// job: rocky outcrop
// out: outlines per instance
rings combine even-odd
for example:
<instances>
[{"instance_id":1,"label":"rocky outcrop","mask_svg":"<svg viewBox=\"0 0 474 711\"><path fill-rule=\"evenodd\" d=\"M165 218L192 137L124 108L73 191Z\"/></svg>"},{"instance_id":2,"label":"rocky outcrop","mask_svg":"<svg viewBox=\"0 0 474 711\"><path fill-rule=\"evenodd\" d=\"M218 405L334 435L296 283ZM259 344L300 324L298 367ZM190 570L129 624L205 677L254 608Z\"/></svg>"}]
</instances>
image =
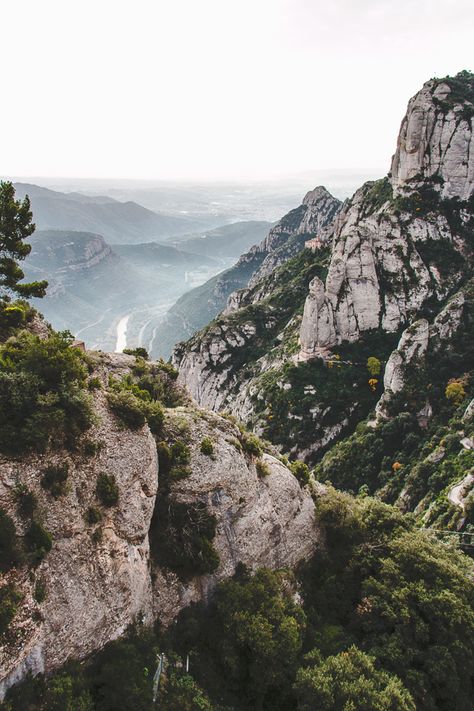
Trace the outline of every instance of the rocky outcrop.
<instances>
[{"instance_id":1,"label":"rocky outcrop","mask_svg":"<svg viewBox=\"0 0 474 711\"><path fill-rule=\"evenodd\" d=\"M96 425L87 434L87 441L94 444L91 450L81 441L74 452L54 451L18 459L0 459L0 505L14 520L19 534L24 536L28 523L18 512L16 500L17 486L26 486L38 499L38 517L54 539L52 549L35 569L17 568L4 575L0 585L12 583L22 596L19 608L0 652L0 694L27 674L53 670L71 658L82 658L121 635L137 617L150 625L155 618L167 625L181 608L194 600L206 600L219 580L232 574L240 560L251 568L290 566L311 555L318 543L318 530L311 495L302 489L290 471L269 453L262 456L270 472L265 478L258 475L255 460L243 454L238 441L239 429L226 419L191 406L166 410L165 432L171 428L184 432L191 451L190 476L173 484L170 496L177 502L203 502L218 523L213 543L221 561L215 573L183 582L171 571L158 566L150 555L149 532L159 487L156 442L146 425L137 431L124 428L108 409L103 391L95 391ZM95 492L99 474L114 474L119 492L118 505L102 509L102 519L92 524L87 517L88 508L100 506ZM119 377L129 372L136 360L129 355L94 354L95 374L105 386L110 375ZM41 485L42 472L47 466L68 463L67 491L55 500ZM213 457L202 454L200 446L204 436L213 440ZM45 600L34 599L39 584L45 589Z\"/></svg>"},{"instance_id":2,"label":"rocky outcrop","mask_svg":"<svg viewBox=\"0 0 474 711\"><path fill-rule=\"evenodd\" d=\"M258 476L256 468L256 459L245 456L238 444L239 432L235 425L220 416L190 407L167 411L167 427L173 428L173 421L179 420L179 427L187 427L187 437L191 450L191 475L173 485L171 497L173 501L189 504L198 501L205 503L208 511L217 518L217 530L213 543L221 561L215 573L184 583L171 571L155 570L154 593L155 613L166 625L181 608L196 600L207 600L218 581L233 574L240 561L252 570L265 565L274 568L295 565L298 561L308 558L318 544L319 534L311 498L308 493L301 489L296 479L280 461L270 454L264 454L263 459L270 473L266 476ZM212 457L204 455L200 450L200 443L205 436L213 442L214 453Z\"/></svg>"},{"instance_id":3,"label":"rocky outcrop","mask_svg":"<svg viewBox=\"0 0 474 711\"><path fill-rule=\"evenodd\" d=\"M342 203L328 192L324 186L319 186L306 194L303 200L302 205L289 213L274 227L270 231L268 236L257 249L261 253L265 254L264 260L249 282L249 287L253 287L261 280L303 248L304 240L318 235L323 244L329 240L329 235L326 231L342 207ZM289 244L289 237L294 237L294 242Z\"/></svg>"},{"instance_id":4,"label":"rocky outcrop","mask_svg":"<svg viewBox=\"0 0 474 711\"><path fill-rule=\"evenodd\" d=\"M391 167L392 181L395 191L402 191L407 187L411 190L427 181L434 182L439 187L442 197L468 200L474 189L474 154L472 150L474 111L474 81L466 72L466 76L459 75L453 79L442 80L432 79L409 102L407 112L401 126L396 152L393 158Z\"/></svg>"},{"instance_id":5,"label":"rocky outcrop","mask_svg":"<svg viewBox=\"0 0 474 711\"><path fill-rule=\"evenodd\" d=\"M255 246L240 258L237 264L246 265L253 264L255 268L247 286L252 289L263 279L268 276L278 267L303 249L305 240L318 235L324 245L330 238L327 230L342 207L342 203L328 192L325 187L319 186L306 194L301 205L284 216L270 231L268 235L260 244ZM231 293L224 313L228 313L240 307L241 299L240 292Z\"/></svg>"},{"instance_id":6,"label":"rocky outcrop","mask_svg":"<svg viewBox=\"0 0 474 711\"><path fill-rule=\"evenodd\" d=\"M119 636L138 614L151 623L153 605L149 566L148 531L153 511L158 479L156 446L148 427L138 431L125 430L108 411L103 396L98 395L94 404L100 422L88 435L101 448L93 458L60 451L16 460L2 459L0 467L0 505L14 518L19 534L25 534L26 522L18 514L15 503L15 490L20 485L25 486L36 495L43 526L51 533L54 543L52 549L32 574L22 568L9 572L6 582L12 582L22 595L20 609L14 621L13 640L0 650L1 665L0 691L28 672L48 671L61 665L69 658L81 658ZM95 491L98 475L103 472L114 475L120 490L118 506L103 511L104 519L93 527L86 522L85 515L89 506L97 506ZM47 466L65 464L69 467L67 494L54 500L40 484L42 472ZM39 604L34 598L35 587L39 582L45 587L45 601Z\"/></svg>"},{"instance_id":7,"label":"rocky outcrop","mask_svg":"<svg viewBox=\"0 0 474 711\"><path fill-rule=\"evenodd\" d=\"M333 251L326 283L315 280L311 283L301 329L301 360L323 355L333 346L344 341L356 341L363 332L379 328L389 332L410 321L430 298L444 299L463 274L462 262L472 249L466 237L472 221L472 211L467 202L472 197L474 169L472 130L474 87L471 79L458 75L453 84L432 80L411 100L401 130L390 178L363 186L354 196L333 227ZM446 202L447 198L456 198L458 203ZM461 96L459 86L464 87L465 95Z\"/></svg>"},{"instance_id":8,"label":"rocky outcrop","mask_svg":"<svg viewBox=\"0 0 474 711\"><path fill-rule=\"evenodd\" d=\"M394 395L402 391L406 385L410 370L416 370L424 367L428 350L435 357L437 352L449 346L450 342L457 332L460 326L465 304L465 295L462 290L451 298L430 325L426 319L420 319L411 324L402 334L396 350L392 352L386 364L384 376L384 392L376 407L376 422L388 418L387 407ZM432 409L428 400L424 409L419 414L419 420L422 422L431 416Z\"/></svg>"}]
</instances>

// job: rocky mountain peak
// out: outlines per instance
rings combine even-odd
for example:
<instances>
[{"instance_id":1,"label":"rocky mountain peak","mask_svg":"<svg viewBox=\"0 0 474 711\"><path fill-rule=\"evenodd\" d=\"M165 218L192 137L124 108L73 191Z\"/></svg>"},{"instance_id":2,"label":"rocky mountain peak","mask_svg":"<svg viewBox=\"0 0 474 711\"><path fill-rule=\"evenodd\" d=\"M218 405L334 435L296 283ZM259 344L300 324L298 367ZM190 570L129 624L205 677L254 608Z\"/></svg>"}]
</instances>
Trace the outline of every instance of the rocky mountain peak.
<instances>
[{"instance_id":1,"label":"rocky mountain peak","mask_svg":"<svg viewBox=\"0 0 474 711\"><path fill-rule=\"evenodd\" d=\"M433 79L425 83L421 90L409 101L407 112L402 122L397 144L397 150L392 160L391 179L395 192L416 188L424 181L429 181L441 192L442 197L466 200L471 196L474 188L474 154L472 150L473 138L474 104L474 74L464 71L455 76L442 79Z\"/></svg>"},{"instance_id":2,"label":"rocky mountain peak","mask_svg":"<svg viewBox=\"0 0 474 711\"><path fill-rule=\"evenodd\" d=\"M303 199L302 204L309 206L317 204L322 200L327 200L334 201L335 198L331 194L324 186L319 186L307 192Z\"/></svg>"}]
</instances>

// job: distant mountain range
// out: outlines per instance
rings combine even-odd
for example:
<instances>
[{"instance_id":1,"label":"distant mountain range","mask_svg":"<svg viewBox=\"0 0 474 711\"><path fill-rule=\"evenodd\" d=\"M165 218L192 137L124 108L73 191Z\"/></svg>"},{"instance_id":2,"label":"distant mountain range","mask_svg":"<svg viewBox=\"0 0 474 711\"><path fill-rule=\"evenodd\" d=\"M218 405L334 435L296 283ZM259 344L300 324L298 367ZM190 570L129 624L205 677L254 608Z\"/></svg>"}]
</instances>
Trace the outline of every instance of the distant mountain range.
<instances>
[{"instance_id":1,"label":"distant mountain range","mask_svg":"<svg viewBox=\"0 0 474 711\"><path fill-rule=\"evenodd\" d=\"M64 193L25 183L15 183L16 196L23 199L26 194L30 197L35 224L39 230L74 230L100 234L109 242L122 244L163 240L216 226L216 218L210 215L209 219L184 216L173 216L152 211L132 201L120 202L109 197L83 195L76 192Z\"/></svg>"}]
</instances>

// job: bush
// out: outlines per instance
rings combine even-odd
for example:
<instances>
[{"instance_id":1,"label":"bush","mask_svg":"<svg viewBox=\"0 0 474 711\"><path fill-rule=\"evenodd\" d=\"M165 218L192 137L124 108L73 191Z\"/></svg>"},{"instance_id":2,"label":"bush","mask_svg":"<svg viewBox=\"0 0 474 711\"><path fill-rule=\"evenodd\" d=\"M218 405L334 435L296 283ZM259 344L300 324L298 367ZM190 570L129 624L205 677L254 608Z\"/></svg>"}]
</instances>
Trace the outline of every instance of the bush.
<instances>
[{"instance_id":1,"label":"bush","mask_svg":"<svg viewBox=\"0 0 474 711\"><path fill-rule=\"evenodd\" d=\"M108 402L111 409L119 418L123 423L132 429L138 429L148 422L150 429L154 434L158 434L161 428L164 417L164 412L161 404L157 401L150 401L150 397L146 390L141 392L146 394L139 397L138 395L130 390L120 389L108 393L107 398Z\"/></svg>"},{"instance_id":2,"label":"bush","mask_svg":"<svg viewBox=\"0 0 474 711\"><path fill-rule=\"evenodd\" d=\"M52 548L52 535L38 522L32 521L25 535L25 542L30 555L30 561L32 565L37 565Z\"/></svg>"},{"instance_id":3,"label":"bush","mask_svg":"<svg viewBox=\"0 0 474 711\"><path fill-rule=\"evenodd\" d=\"M102 517L102 513L98 508L94 506L90 506L87 510L85 514L85 519L88 524L92 525L97 523L101 521Z\"/></svg>"},{"instance_id":4,"label":"bush","mask_svg":"<svg viewBox=\"0 0 474 711\"><path fill-rule=\"evenodd\" d=\"M201 453L207 456L212 456L214 453L214 447L211 438L207 436L202 439L201 443L200 448Z\"/></svg>"},{"instance_id":5,"label":"bush","mask_svg":"<svg viewBox=\"0 0 474 711\"><path fill-rule=\"evenodd\" d=\"M258 476L261 477L265 477L271 474L271 471L269 466L266 462L259 458L256 462L256 471Z\"/></svg>"},{"instance_id":6,"label":"bush","mask_svg":"<svg viewBox=\"0 0 474 711\"><path fill-rule=\"evenodd\" d=\"M412 697L397 677L376 668L374 658L369 656L353 645L348 650L324 660L316 655L317 664L299 670L295 687L298 703L298 709L302 711L332 711L336 709L363 709L367 711L377 711L388 708L392 711L415 711L416 708Z\"/></svg>"},{"instance_id":7,"label":"bush","mask_svg":"<svg viewBox=\"0 0 474 711\"><path fill-rule=\"evenodd\" d=\"M163 423L164 417L164 411L162 405L157 401L149 403L146 407L145 416L150 429L153 434L158 434L160 431Z\"/></svg>"},{"instance_id":8,"label":"bush","mask_svg":"<svg viewBox=\"0 0 474 711\"><path fill-rule=\"evenodd\" d=\"M107 507L111 507L117 504L119 499L119 489L114 475L109 475L105 473L101 473L98 478L96 488L96 492L97 496L103 505Z\"/></svg>"},{"instance_id":9,"label":"bush","mask_svg":"<svg viewBox=\"0 0 474 711\"><path fill-rule=\"evenodd\" d=\"M451 379L446 387L445 392L446 399L456 406L460 405L466 396L465 384L462 379Z\"/></svg>"},{"instance_id":10,"label":"bush","mask_svg":"<svg viewBox=\"0 0 474 711\"><path fill-rule=\"evenodd\" d=\"M14 567L22 560L18 546L18 542L15 524L13 520L4 510L0 508L0 571L5 572Z\"/></svg>"},{"instance_id":11,"label":"bush","mask_svg":"<svg viewBox=\"0 0 474 711\"><path fill-rule=\"evenodd\" d=\"M135 348L127 348L123 350L123 353L129 355L135 356L147 360L149 359L149 355L147 350L143 347L137 347Z\"/></svg>"},{"instance_id":12,"label":"bush","mask_svg":"<svg viewBox=\"0 0 474 711\"><path fill-rule=\"evenodd\" d=\"M108 403L110 408L119 419L126 425L132 429L138 429L144 425L146 421L145 410L143 403L135 396L130 392L122 390L117 392L110 392L107 396Z\"/></svg>"},{"instance_id":13,"label":"bush","mask_svg":"<svg viewBox=\"0 0 474 711\"><path fill-rule=\"evenodd\" d=\"M302 487L306 486L309 483L310 479L309 467L302 461L297 460L290 463L289 467L294 476L295 476Z\"/></svg>"},{"instance_id":14,"label":"bush","mask_svg":"<svg viewBox=\"0 0 474 711\"><path fill-rule=\"evenodd\" d=\"M99 453L104 447L104 443L98 440L86 439L83 443L83 449L84 455L88 457L92 457Z\"/></svg>"},{"instance_id":15,"label":"bush","mask_svg":"<svg viewBox=\"0 0 474 711\"><path fill-rule=\"evenodd\" d=\"M0 638L4 637L9 625L17 612L17 607L22 598L20 594L14 586L13 584L7 584L0 588Z\"/></svg>"},{"instance_id":16,"label":"bush","mask_svg":"<svg viewBox=\"0 0 474 711\"><path fill-rule=\"evenodd\" d=\"M19 484L14 491L17 503L17 506L19 514L26 518L31 518L33 515L37 507L37 498L35 493L30 490L23 484Z\"/></svg>"},{"instance_id":17,"label":"bush","mask_svg":"<svg viewBox=\"0 0 474 711\"><path fill-rule=\"evenodd\" d=\"M168 496L161 496L157 501L153 518L151 532L152 552L158 563L167 567L176 572L184 581L194 576L214 572L219 564L219 557L212 544L217 524L215 516L210 515L204 502L186 503L171 501Z\"/></svg>"},{"instance_id":18,"label":"bush","mask_svg":"<svg viewBox=\"0 0 474 711\"><path fill-rule=\"evenodd\" d=\"M60 465L51 465L43 470L43 475L41 479L41 486L50 492L52 496L56 499L65 494L67 490L67 482L69 467L67 463L64 463Z\"/></svg>"},{"instance_id":19,"label":"bush","mask_svg":"<svg viewBox=\"0 0 474 711\"><path fill-rule=\"evenodd\" d=\"M261 457L263 450L262 443L256 435L250 433L246 433L242 435L242 446L244 451L251 456L257 457Z\"/></svg>"},{"instance_id":20,"label":"bush","mask_svg":"<svg viewBox=\"0 0 474 711\"><path fill-rule=\"evenodd\" d=\"M93 391L94 390L98 390L102 389L102 383L99 377L91 377L88 382L88 386L89 390Z\"/></svg>"},{"instance_id":21,"label":"bush","mask_svg":"<svg viewBox=\"0 0 474 711\"><path fill-rule=\"evenodd\" d=\"M16 454L32 449L45 451L53 439L56 445L72 445L79 434L88 428L93 422L91 401L85 390L86 369L82 352L70 347L73 339L69 333L53 333L47 338L43 339L23 331L0 346L0 451Z\"/></svg>"},{"instance_id":22,"label":"bush","mask_svg":"<svg viewBox=\"0 0 474 711\"><path fill-rule=\"evenodd\" d=\"M37 603L40 604L46 599L46 586L44 580L38 580L35 585L34 589L33 596Z\"/></svg>"}]
</instances>

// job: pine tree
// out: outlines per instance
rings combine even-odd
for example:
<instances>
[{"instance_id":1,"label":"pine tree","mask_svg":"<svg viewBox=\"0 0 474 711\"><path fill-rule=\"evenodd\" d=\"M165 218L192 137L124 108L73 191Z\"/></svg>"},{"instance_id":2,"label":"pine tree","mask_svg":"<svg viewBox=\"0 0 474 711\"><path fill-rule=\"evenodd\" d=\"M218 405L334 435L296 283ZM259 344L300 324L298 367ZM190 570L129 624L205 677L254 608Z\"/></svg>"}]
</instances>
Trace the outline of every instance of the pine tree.
<instances>
[{"instance_id":1,"label":"pine tree","mask_svg":"<svg viewBox=\"0 0 474 711\"><path fill-rule=\"evenodd\" d=\"M24 278L24 274L18 263L26 258L31 250L31 246L23 241L35 231L35 226L32 222L32 213L30 209L30 202L28 196L21 200L15 200L15 190L11 182L0 182L0 301L7 302L11 300L11 294L16 294L22 297L42 297L46 294L47 281L40 281L28 283L18 283Z\"/></svg>"}]
</instances>

